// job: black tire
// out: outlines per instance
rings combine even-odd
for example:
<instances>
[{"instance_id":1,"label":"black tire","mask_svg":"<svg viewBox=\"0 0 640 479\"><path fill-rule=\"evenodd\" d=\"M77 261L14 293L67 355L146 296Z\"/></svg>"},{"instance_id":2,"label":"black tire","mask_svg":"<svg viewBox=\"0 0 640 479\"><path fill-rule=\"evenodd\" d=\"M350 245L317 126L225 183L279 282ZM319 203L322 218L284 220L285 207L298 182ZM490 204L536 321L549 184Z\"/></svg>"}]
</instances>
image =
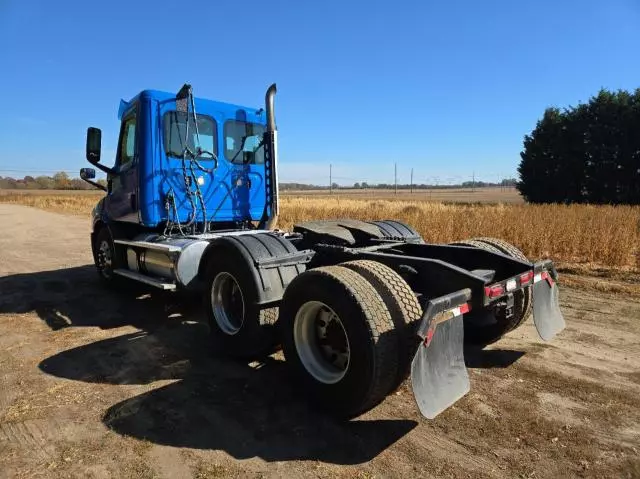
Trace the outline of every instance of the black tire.
<instances>
[{"instance_id":1,"label":"black tire","mask_svg":"<svg viewBox=\"0 0 640 479\"><path fill-rule=\"evenodd\" d=\"M531 262L529 260L520 249L509 243L503 240L494 238L483 238L476 238L477 241L487 244L514 258L527 262ZM532 287L529 286L518 292L523 296L522 302L523 303L521 312L518 319L513 325L512 330L516 329L528 319L532 311Z\"/></svg>"},{"instance_id":2,"label":"black tire","mask_svg":"<svg viewBox=\"0 0 640 479\"><path fill-rule=\"evenodd\" d=\"M489 309L476 310L464 315L464 333L465 342L477 345L487 345L496 342L503 336L517 327L524 321L523 317L526 305L524 290L514 292L514 314L508 318ZM488 242L478 238L471 239L452 243L450 244L455 245L468 246L483 249L488 251L506 254L504 250Z\"/></svg>"},{"instance_id":3,"label":"black tire","mask_svg":"<svg viewBox=\"0 0 640 479\"><path fill-rule=\"evenodd\" d=\"M94 253L94 263L96 267L98 275L103 284L112 287L121 286L124 278L115 274L112 270L122 267L122 261L120 257L120 253L116 250L112 235L110 229L106 226L102 226L95 236Z\"/></svg>"},{"instance_id":4,"label":"black tire","mask_svg":"<svg viewBox=\"0 0 640 479\"><path fill-rule=\"evenodd\" d=\"M424 244L425 242L418 232L414 230L411 226L401 222L393 220L384 220L380 221L374 221L370 223L377 226L386 239L404 241L410 243Z\"/></svg>"},{"instance_id":5,"label":"black tire","mask_svg":"<svg viewBox=\"0 0 640 479\"><path fill-rule=\"evenodd\" d=\"M204 304L210 328L210 335L214 353L241 359L253 359L263 357L274 351L277 342L277 336L275 327L278 317L278 308L264 308L256 303L258 296L257 288L249 267L237 252L225 251L223 255L211 257L207 265L205 281ZM213 288L218 277L217 286L219 294L214 302ZM232 291L224 288L231 287Z\"/></svg>"},{"instance_id":6,"label":"black tire","mask_svg":"<svg viewBox=\"0 0 640 479\"><path fill-rule=\"evenodd\" d=\"M415 333L415 329L422 316L422 309L414 293L406 282L399 274L389 267L379 262L368 260L359 260L339 264L343 266L357 272L372 284L383 300L389 312L398 336L398 373L391 390L396 390L408 376L412 358L416 351L420 339Z\"/></svg>"},{"instance_id":7,"label":"black tire","mask_svg":"<svg viewBox=\"0 0 640 479\"><path fill-rule=\"evenodd\" d=\"M452 245L456 245L473 247L483 249L494 252L501 253L503 252L499 249L494 247L493 246L475 239L468 239L460 241L449 244Z\"/></svg>"},{"instance_id":8,"label":"black tire","mask_svg":"<svg viewBox=\"0 0 640 479\"><path fill-rule=\"evenodd\" d=\"M317 407L342 417L352 417L368 410L383 400L391 390L397 378L398 362L398 341L397 332L384 302L374 287L364 277L352 270L339 266L329 266L306 271L293 280L287 289L280 310L280 323L283 351L290 369L299 387ZM327 340L327 335L323 341L311 332L309 341L300 340L300 332L306 323L313 330L318 327L318 321L329 330L327 323L322 322L317 315L305 315L304 311L319 304L334 313L328 324L337 316L340 328L337 332L346 338L348 357L346 367L332 369L327 356L322 357L322 349ZM322 365L335 376L331 382L321 380L310 371L308 356L304 351L315 351L315 357L321 357Z\"/></svg>"}]
</instances>

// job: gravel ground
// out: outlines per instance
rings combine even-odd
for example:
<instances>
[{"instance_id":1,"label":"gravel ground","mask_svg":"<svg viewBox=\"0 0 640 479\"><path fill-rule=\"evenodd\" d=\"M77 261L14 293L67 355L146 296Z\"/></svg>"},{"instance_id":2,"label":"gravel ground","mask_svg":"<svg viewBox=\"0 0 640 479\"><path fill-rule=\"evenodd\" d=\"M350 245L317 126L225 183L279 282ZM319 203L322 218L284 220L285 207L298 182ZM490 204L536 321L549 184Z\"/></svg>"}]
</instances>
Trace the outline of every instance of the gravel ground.
<instances>
[{"instance_id":1,"label":"gravel ground","mask_svg":"<svg viewBox=\"0 0 640 479\"><path fill-rule=\"evenodd\" d=\"M136 289L119 294L103 290L93 269L88 241L89 220L12 205L0 206L0 345L0 476L5 477L309 477L564 477L640 477L640 300L636 297L563 287L561 302L568 328L550 343L541 343L530 321L488 349L467 351L472 392L434 421L421 418L406 384L377 408L351 422L339 423L310 409L289 381L283 359L279 353L262 363L241 364L212 356L198 301Z\"/></svg>"}]
</instances>

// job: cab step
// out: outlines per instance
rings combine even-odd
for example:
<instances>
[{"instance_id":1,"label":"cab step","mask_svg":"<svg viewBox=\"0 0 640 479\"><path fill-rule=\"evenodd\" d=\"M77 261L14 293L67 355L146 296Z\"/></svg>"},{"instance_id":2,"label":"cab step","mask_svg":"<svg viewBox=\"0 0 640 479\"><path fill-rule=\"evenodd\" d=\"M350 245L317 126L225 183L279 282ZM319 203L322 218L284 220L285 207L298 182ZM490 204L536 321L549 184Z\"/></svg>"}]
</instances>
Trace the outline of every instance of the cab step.
<instances>
[{"instance_id":1,"label":"cab step","mask_svg":"<svg viewBox=\"0 0 640 479\"><path fill-rule=\"evenodd\" d=\"M173 283L167 283L155 278L136 272L126 269L119 268L113 271L114 273L119 275L136 281L141 282L146 284L163 290L172 291L176 289L176 285Z\"/></svg>"}]
</instances>

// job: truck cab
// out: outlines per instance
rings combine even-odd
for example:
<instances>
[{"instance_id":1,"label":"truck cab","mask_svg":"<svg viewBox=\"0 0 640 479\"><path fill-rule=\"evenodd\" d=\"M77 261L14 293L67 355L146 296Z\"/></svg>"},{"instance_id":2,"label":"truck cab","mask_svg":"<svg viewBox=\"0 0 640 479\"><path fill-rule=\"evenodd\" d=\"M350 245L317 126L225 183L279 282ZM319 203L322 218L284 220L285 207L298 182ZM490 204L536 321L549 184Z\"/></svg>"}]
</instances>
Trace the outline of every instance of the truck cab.
<instances>
[{"instance_id":1,"label":"truck cab","mask_svg":"<svg viewBox=\"0 0 640 479\"><path fill-rule=\"evenodd\" d=\"M107 173L107 193L98 219L110 222L131 223L150 230L156 230L168 224L208 224L211 229L237 226L261 220L265 214L267 195L265 188L266 179L264 137L267 124L264 108L253 108L199 98L184 98L177 94L146 89L128 101L121 101L118 113L120 131L114 166L107 168L95 160L95 165ZM94 128L88 135L97 135Z\"/></svg>"}]
</instances>

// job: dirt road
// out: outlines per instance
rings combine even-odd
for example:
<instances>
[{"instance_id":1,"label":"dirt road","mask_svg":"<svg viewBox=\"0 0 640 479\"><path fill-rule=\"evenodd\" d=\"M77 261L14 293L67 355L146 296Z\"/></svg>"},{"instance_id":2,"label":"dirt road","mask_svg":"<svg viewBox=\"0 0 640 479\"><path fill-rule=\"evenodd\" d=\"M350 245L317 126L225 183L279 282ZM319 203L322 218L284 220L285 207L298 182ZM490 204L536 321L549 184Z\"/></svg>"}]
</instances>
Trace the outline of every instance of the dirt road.
<instances>
[{"instance_id":1,"label":"dirt road","mask_svg":"<svg viewBox=\"0 0 640 479\"><path fill-rule=\"evenodd\" d=\"M640 299L562 288L562 304L568 328L550 344L540 343L530 322L487 350L466 352L472 385L471 393L432 422L420 417L406 385L376 409L349 423L338 423L309 409L288 380L282 357L276 356L263 363L242 364L212 357L197 301L180 301L172 295L132 291L118 296L101 288L92 266L88 244L89 220L54 214L20 206L0 205L0 398L0 476L5 477L297 477L301 476L376 477L640 477Z\"/></svg>"}]
</instances>

